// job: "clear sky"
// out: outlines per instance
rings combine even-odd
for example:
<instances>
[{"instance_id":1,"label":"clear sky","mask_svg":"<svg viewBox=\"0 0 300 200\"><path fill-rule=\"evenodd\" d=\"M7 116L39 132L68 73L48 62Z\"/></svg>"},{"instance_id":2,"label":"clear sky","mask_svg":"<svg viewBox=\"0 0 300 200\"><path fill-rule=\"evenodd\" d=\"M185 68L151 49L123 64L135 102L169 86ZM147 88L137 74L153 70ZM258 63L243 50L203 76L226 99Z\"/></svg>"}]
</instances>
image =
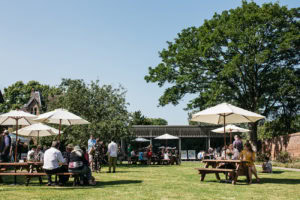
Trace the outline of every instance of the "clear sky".
<instances>
[{"instance_id":1,"label":"clear sky","mask_svg":"<svg viewBox=\"0 0 300 200\"><path fill-rule=\"evenodd\" d=\"M98 79L103 84L122 85L128 90L126 98L130 104L129 111L141 110L146 117L160 117L166 119L171 125L180 125L187 124L187 113L183 109L190 98L188 95L178 106L169 105L164 107L158 107L158 98L163 94L163 89L154 84L147 84L143 78L147 74L149 66L155 67L160 61L157 53L167 46L165 41L172 41L181 30L190 26L200 26L205 19L210 19L215 12L219 12L242 5L240 0L211 0L207 1L193 0L153 0L149 1L135 0L110 0L106 1L98 0L93 1L65 0L50 0L46 1L34 0L18 0L10 1L0 0L0 90L20 80L26 83L31 80L36 80L44 84L58 85L62 78L83 79L87 82ZM291 8L300 6L299 0L283 0L279 3ZM270 1L256 0L259 4Z\"/></svg>"}]
</instances>

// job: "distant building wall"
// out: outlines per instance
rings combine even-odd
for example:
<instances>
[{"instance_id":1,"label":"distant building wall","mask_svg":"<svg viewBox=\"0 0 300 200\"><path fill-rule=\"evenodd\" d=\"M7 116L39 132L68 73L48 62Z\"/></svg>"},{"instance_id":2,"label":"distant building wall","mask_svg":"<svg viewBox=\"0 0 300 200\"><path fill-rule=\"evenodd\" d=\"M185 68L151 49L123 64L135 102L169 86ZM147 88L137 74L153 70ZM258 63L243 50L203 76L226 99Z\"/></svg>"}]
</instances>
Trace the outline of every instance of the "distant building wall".
<instances>
[{"instance_id":1,"label":"distant building wall","mask_svg":"<svg viewBox=\"0 0 300 200\"><path fill-rule=\"evenodd\" d=\"M300 158L300 132L292 134L291 134L284 136L282 136L267 140L263 142L262 149L264 153L269 153L273 159L282 151L286 151L287 152L294 158Z\"/></svg>"}]
</instances>

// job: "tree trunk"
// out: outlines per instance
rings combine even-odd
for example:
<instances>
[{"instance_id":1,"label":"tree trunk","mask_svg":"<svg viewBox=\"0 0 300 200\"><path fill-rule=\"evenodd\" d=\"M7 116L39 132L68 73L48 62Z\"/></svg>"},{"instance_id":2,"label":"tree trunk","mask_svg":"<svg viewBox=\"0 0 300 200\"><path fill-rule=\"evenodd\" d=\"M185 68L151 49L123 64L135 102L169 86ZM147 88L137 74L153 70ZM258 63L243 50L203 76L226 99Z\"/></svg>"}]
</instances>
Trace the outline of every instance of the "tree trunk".
<instances>
[{"instance_id":1,"label":"tree trunk","mask_svg":"<svg viewBox=\"0 0 300 200\"><path fill-rule=\"evenodd\" d=\"M257 130L258 122L253 122L255 123L249 123L251 132L250 133L250 141L252 142L253 146L253 150L257 152L259 151L258 146Z\"/></svg>"}]
</instances>

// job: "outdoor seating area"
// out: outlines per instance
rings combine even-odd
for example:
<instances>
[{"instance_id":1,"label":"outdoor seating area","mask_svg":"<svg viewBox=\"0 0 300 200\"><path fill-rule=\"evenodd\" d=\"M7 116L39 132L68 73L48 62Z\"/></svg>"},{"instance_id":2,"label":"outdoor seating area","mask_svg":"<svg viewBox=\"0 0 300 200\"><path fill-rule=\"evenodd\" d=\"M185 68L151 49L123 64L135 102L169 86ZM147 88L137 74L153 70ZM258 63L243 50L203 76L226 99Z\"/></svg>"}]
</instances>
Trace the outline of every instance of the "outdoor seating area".
<instances>
[{"instance_id":1,"label":"outdoor seating area","mask_svg":"<svg viewBox=\"0 0 300 200\"><path fill-rule=\"evenodd\" d=\"M0 45L0 164L0 200L211 200L300 200L300 2L293 0L187 1L101 1L17 0L13 1L0 1Z\"/></svg>"}]
</instances>

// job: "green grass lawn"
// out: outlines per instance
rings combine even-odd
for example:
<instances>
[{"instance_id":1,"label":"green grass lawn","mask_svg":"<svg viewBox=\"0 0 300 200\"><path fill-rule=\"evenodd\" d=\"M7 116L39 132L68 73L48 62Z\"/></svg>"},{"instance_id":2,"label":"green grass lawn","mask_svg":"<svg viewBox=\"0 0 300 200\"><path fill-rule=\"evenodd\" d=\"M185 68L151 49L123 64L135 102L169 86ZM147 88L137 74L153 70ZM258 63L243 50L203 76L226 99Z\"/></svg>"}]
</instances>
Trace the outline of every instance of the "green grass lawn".
<instances>
[{"instance_id":1,"label":"green grass lawn","mask_svg":"<svg viewBox=\"0 0 300 200\"><path fill-rule=\"evenodd\" d=\"M228 183L221 183L216 181L214 174L207 174L204 182L200 182L200 178L195 168L203 165L199 162L185 162L180 166L129 166L127 165L119 166L117 173L114 174L102 173L107 171L107 167L104 167L103 172L98 174L93 174L98 182L97 186L93 187L88 186L84 187L74 187L70 186L62 187L57 187L39 186L37 179L33 179L31 185L27 187L23 185L12 185L13 179L4 178L5 184L0 184L0 199L8 200L15 199L36 199L51 200L60 199L65 200L70 199L74 200L81 199L127 200L158 199L164 200L171 199L189 200L194 199L238 199L242 200L249 199L277 200L282 199L300 199L300 172L281 171L275 170L273 174L265 174L259 173L261 180L260 184L253 183L252 185L247 185L244 177L240 177L237 185L232 185ZM19 177L18 182L24 182ZM223 174L220 179L224 179Z\"/></svg>"}]
</instances>

